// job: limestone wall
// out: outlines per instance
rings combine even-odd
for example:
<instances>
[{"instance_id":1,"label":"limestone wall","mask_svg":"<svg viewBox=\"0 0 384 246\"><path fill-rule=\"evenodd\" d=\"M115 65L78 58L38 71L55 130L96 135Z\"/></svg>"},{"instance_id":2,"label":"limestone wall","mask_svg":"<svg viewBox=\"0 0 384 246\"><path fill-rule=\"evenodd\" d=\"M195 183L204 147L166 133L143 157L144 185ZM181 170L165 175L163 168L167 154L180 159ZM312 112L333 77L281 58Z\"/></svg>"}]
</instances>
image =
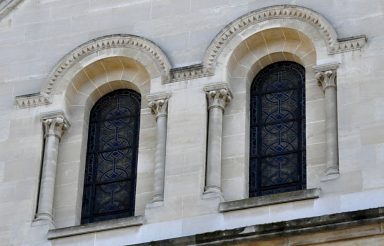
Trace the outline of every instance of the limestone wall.
<instances>
[{"instance_id":1,"label":"limestone wall","mask_svg":"<svg viewBox=\"0 0 384 246\"><path fill-rule=\"evenodd\" d=\"M0 22L0 245L120 245L152 241L244 226L384 206L384 99L383 95L384 31L380 28L384 20L384 3L380 0L365 1L353 0L315 0L311 1L252 0L24 0ZM224 201L248 199L248 156L249 86L257 72L271 62L291 59L306 67L307 168L307 188L321 188L320 198L238 210L229 212L218 213L220 198L204 199L208 111L204 87L216 83L226 83L231 89L234 99L226 106L223 118L223 133L221 181ZM143 225L48 240L47 233L50 225L35 222L43 147L43 131L40 114L59 110L65 113L71 125L60 142L53 210L56 229L80 224L83 179L89 110L96 100L110 91L120 88L130 88L140 91L142 98L139 157L135 215L142 215L146 218ZM339 62L337 73L337 111L340 177L326 182L321 181L326 167L326 152L324 94L315 77L313 66ZM312 20L306 22L293 17L285 18L273 17L240 30L223 48L215 59L214 71L207 68L210 44L227 25L244 15L270 6L292 4L307 8L328 20L330 27L328 34ZM156 139L156 123L146 100L146 95L169 92L164 197L164 203L159 206L148 206L153 195ZM101 44L101 37L114 34L135 35L142 41L124 47L114 44L104 49L87 50L85 43ZM366 34L367 40L363 47L350 51L346 48L339 48L340 53L329 51L333 44L345 44L342 39ZM201 76L187 75L177 78L173 69L202 63L204 68ZM47 90L51 93L45 102L23 106L17 105L15 97L36 93L38 98L45 98ZM60 75L53 85L49 84L56 71ZM135 36L125 36L124 40L136 40ZM79 55L70 52L79 47ZM61 69L68 62L72 64Z\"/></svg>"}]
</instances>

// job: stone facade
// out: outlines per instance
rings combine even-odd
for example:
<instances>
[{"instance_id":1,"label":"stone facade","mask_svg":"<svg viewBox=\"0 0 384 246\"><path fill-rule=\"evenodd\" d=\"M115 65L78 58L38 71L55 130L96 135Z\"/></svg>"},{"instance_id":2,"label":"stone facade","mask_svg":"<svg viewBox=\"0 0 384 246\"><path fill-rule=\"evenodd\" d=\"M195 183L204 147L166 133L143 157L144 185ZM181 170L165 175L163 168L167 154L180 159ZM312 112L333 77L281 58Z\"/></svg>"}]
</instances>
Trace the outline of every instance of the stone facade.
<instances>
[{"instance_id":1,"label":"stone facade","mask_svg":"<svg viewBox=\"0 0 384 246\"><path fill-rule=\"evenodd\" d=\"M343 0L286 1L280 0L115 0L2 0L0 4L0 209L0 245L97 245L162 244L184 245L188 244L291 245L351 245L383 245L384 170L383 95L384 32L379 27L384 20L384 3L379 0L370 2ZM267 65L281 61L293 61L305 67L306 149L306 190L249 199L249 136L250 86L257 73ZM97 100L116 89L130 89L141 93L141 106L135 212L133 217L80 225L89 118L90 111Z\"/></svg>"}]
</instances>

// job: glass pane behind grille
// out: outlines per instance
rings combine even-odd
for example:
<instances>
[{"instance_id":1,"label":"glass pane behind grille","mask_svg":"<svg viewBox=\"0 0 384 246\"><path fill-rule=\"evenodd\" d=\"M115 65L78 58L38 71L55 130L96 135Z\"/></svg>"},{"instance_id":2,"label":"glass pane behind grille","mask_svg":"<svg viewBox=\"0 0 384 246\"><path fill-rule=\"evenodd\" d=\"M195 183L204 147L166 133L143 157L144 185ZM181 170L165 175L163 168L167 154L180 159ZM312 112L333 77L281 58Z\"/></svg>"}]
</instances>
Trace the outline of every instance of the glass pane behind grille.
<instances>
[{"instance_id":1,"label":"glass pane behind grille","mask_svg":"<svg viewBox=\"0 0 384 246\"><path fill-rule=\"evenodd\" d=\"M82 223L87 223L109 219L130 216L134 215L134 207L136 174L138 143L140 111L140 96L137 92L130 90L117 90L103 97L96 103L91 112L88 140L88 144L84 186L82 213Z\"/></svg>"},{"instance_id":2,"label":"glass pane behind grille","mask_svg":"<svg viewBox=\"0 0 384 246\"><path fill-rule=\"evenodd\" d=\"M300 65L292 62L277 62L265 68L258 74L254 80L251 88L250 111L250 190L250 196L256 196L277 193L305 188L305 105L304 68Z\"/></svg>"}]
</instances>

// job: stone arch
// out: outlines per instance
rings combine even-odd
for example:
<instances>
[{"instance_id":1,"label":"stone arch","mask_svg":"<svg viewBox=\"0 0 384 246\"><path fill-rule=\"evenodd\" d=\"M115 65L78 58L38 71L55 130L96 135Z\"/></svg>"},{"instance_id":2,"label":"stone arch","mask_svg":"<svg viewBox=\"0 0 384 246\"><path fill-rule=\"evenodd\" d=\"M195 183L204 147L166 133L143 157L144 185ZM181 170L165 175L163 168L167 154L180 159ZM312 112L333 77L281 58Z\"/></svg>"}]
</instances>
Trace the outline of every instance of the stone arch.
<instances>
[{"instance_id":1,"label":"stone arch","mask_svg":"<svg viewBox=\"0 0 384 246\"><path fill-rule=\"evenodd\" d=\"M316 48L314 44L308 36L301 32L291 28L272 28L255 33L242 41L230 54L223 65L225 80L231 83L232 78L246 78L248 82L251 82L259 70L272 63L280 61L294 61L306 67L309 73L312 67L316 65L317 55Z\"/></svg>"},{"instance_id":2,"label":"stone arch","mask_svg":"<svg viewBox=\"0 0 384 246\"><path fill-rule=\"evenodd\" d=\"M150 76L151 81L158 81L159 83L163 83L169 79L169 72L171 68L171 65L166 55L157 45L150 41L141 37L130 35L111 35L98 38L85 43L70 52L59 61L50 74L48 81L40 93L45 97L50 97L55 94L60 94L78 72L88 65L102 59L110 57L128 57L134 59L143 65L148 72Z\"/></svg>"},{"instance_id":3,"label":"stone arch","mask_svg":"<svg viewBox=\"0 0 384 246\"><path fill-rule=\"evenodd\" d=\"M330 23L318 13L312 10L303 7L291 5L276 5L278 6L267 7L259 10L253 11L235 20L225 27L212 41L205 54L203 62L204 67L212 74L220 70L222 64L226 63L228 57L233 49L243 42L243 40L258 32L273 28L283 27L295 29L306 34L312 41L319 56L325 56L348 51L361 49L365 45L366 37L362 35L357 37L343 39L339 39L336 32Z\"/></svg>"}]
</instances>

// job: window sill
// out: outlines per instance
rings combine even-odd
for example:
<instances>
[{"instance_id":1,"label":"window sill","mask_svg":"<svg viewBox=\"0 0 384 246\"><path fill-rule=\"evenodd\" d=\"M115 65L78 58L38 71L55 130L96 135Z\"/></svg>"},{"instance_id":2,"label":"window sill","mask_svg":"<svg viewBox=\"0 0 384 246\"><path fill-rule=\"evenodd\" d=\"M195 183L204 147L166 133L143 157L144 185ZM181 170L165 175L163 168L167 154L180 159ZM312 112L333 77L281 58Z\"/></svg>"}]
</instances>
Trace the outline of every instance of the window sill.
<instances>
[{"instance_id":1,"label":"window sill","mask_svg":"<svg viewBox=\"0 0 384 246\"><path fill-rule=\"evenodd\" d=\"M63 228L49 230L48 235L49 240L67 237L78 235L103 231L128 227L133 226L138 226L144 224L144 216L134 216L134 217L115 219L106 221L98 222L82 225Z\"/></svg>"},{"instance_id":2,"label":"window sill","mask_svg":"<svg viewBox=\"0 0 384 246\"><path fill-rule=\"evenodd\" d=\"M222 202L219 206L219 212L226 212L244 209L264 206L277 204L305 200L319 198L320 194L320 188L315 188L313 189L309 189L283 193L258 197L254 197L235 201Z\"/></svg>"}]
</instances>

